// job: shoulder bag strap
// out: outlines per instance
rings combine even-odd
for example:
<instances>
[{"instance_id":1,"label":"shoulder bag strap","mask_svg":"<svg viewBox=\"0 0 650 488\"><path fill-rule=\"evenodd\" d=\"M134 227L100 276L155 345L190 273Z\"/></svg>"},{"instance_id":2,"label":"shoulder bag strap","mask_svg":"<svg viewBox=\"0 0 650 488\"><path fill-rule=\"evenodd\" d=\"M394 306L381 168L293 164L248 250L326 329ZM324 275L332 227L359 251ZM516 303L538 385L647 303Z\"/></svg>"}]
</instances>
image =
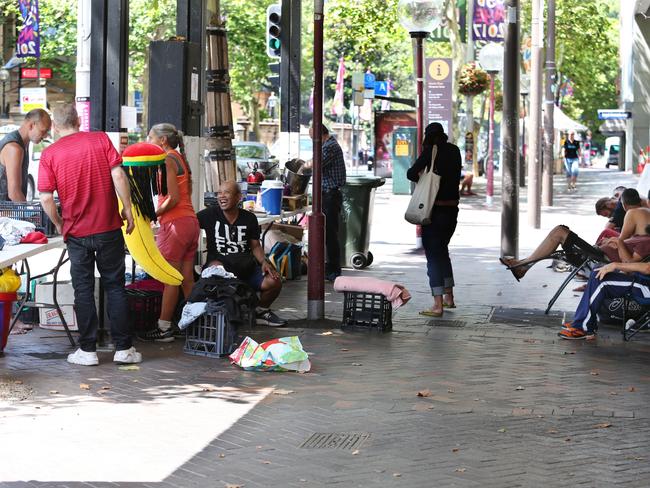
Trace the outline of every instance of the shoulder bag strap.
<instances>
[{"instance_id":1,"label":"shoulder bag strap","mask_svg":"<svg viewBox=\"0 0 650 488\"><path fill-rule=\"evenodd\" d=\"M435 173L436 173L435 162L436 157L437 155L438 147L435 143L432 148L431 168L430 172L431 171Z\"/></svg>"}]
</instances>

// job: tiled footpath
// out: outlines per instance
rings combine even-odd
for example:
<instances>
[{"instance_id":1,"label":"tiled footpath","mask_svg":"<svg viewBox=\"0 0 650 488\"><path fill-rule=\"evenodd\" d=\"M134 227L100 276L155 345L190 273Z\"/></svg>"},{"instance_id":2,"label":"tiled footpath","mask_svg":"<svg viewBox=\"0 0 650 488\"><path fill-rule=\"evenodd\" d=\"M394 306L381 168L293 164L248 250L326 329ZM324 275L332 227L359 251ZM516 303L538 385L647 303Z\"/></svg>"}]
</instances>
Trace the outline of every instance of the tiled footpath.
<instances>
[{"instance_id":1,"label":"tiled footpath","mask_svg":"<svg viewBox=\"0 0 650 488\"><path fill-rule=\"evenodd\" d=\"M279 312L293 319L289 330L257 329L248 332L257 340L298 334L314 365L308 374L242 372L222 360L183 355L182 344L138 344L146 358L137 370L122 370L111 364L111 353L100 353L101 366L91 369L68 365L63 358L70 348L63 336L42 330L11 337L5 356L0 358L0 487L295 487L328 486L479 487L650 486L650 337L646 334L624 344L617 327L602 327L596 342L562 342L555 336L565 311L570 316L578 298L568 289L547 318L541 311L564 275L537 265L521 284L499 266L499 208L486 209L479 197L463 203L458 230L453 242L458 307L440 320L424 320L416 313L428 304L423 255L411 252L413 228L400 221L405 200L382 189L377 196L371 247L376 263L364 273L406 283L415 298L394 315L394 332L341 331L334 321L340 317L340 297L327 286L325 330L305 322L305 281L288 283L278 304ZM556 206L544 213L543 229L530 231L522 214L521 247L525 253L556 223L565 222L591 241L605 221L593 215L593 202L620 182L633 183L633 177L603 170L583 173L577 194L565 195L558 180ZM310 448L304 444L316 433L357 435L347 447Z\"/></svg>"}]
</instances>

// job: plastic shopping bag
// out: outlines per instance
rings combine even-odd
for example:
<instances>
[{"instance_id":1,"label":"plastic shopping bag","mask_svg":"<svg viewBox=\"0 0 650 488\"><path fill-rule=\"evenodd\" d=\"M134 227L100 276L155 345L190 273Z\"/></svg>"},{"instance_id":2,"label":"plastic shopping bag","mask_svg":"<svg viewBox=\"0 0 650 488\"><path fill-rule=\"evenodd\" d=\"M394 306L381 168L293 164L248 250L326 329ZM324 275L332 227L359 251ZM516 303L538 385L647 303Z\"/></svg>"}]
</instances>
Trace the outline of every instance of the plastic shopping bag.
<instances>
[{"instance_id":1,"label":"plastic shopping bag","mask_svg":"<svg viewBox=\"0 0 650 488\"><path fill-rule=\"evenodd\" d=\"M291 336L272 340L259 344L249 337L246 337L238 348L229 356L231 363L236 364L246 370L261 371L289 371L306 372L310 370L311 365L307 353L303 350L301 342L297 336Z\"/></svg>"}]
</instances>

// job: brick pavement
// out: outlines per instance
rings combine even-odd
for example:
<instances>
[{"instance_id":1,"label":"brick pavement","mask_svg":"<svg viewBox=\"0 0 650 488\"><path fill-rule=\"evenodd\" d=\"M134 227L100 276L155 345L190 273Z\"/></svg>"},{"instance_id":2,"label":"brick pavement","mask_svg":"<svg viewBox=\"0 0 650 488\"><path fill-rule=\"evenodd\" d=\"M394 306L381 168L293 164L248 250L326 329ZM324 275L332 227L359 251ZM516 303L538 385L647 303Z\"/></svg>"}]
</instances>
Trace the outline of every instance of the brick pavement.
<instances>
[{"instance_id":1,"label":"brick pavement","mask_svg":"<svg viewBox=\"0 0 650 488\"><path fill-rule=\"evenodd\" d=\"M378 263L365 273L403 280L414 293L413 303L395 313L393 333L333 330L331 336L298 320L287 330L256 329L250 332L258 340L283 335L299 335L314 364L310 374L245 373L220 360L183 355L180 342L169 345L141 344L146 359L137 371L122 371L111 364L109 353L100 354L101 366L89 369L68 365L61 357L70 349L64 337L40 329L24 336L12 336L4 357L0 357L0 379L12 392L0 400L0 487L228 486L263 487L347 486L468 487L542 486L645 487L650 486L650 429L648 357L650 339L647 334L624 344L616 327L603 327L597 342L560 342L555 335L563 312L571 312L577 298L566 292L549 319L539 312L550 296L549 288L564 277L540 266L531 273L529 284L518 284L496 264L498 229L494 223L495 210L484 210L478 202L466 206L454 248L459 308L439 320L424 320L416 313L429 299L423 285L423 255L406 253L410 244L392 229L373 229L373 252ZM370 437L356 449L307 449L299 447L315 433L367 433ZM305 316L303 281L289 283L278 305L283 314L295 319ZM586 200L572 216L565 212L574 202L563 204L555 217L584 223L582 232L596 231ZM584 190L599 196L605 186L601 172L581 177ZM326 308L328 318L340 317L340 297L328 288ZM498 307L521 309L521 322L505 319ZM481 247L471 247L471 232L483 221ZM389 206L395 198L380 193L377 204ZM526 251L536 236L522 238ZM555 222L550 220L539 233L545 233Z\"/></svg>"}]
</instances>

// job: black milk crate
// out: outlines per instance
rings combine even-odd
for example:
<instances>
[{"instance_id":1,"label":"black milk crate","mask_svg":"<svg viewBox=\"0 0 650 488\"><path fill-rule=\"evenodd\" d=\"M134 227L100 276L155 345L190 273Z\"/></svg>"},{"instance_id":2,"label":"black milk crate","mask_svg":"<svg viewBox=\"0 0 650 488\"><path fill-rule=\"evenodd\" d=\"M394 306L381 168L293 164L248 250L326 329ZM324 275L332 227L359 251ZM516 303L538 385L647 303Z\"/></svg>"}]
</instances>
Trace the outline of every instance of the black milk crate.
<instances>
[{"instance_id":1,"label":"black milk crate","mask_svg":"<svg viewBox=\"0 0 650 488\"><path fill-rule=\"evenodd\" d=\"M383 295L361 292L345 291L344 295L343 326L377 327L384 331L392 329L392 305Z\"/></svg>"},{"instance_id":2,"label":"black milk crate","mask_svg":"<svg viewBox=\"0 0 650 488\"><path fill-rule=\"evenodd\" d=\"M51 237L57 234L56 228L49 218L39 202L20 202L2 201L0 204L0 217L7 217L18 220L30 222L34 224L37 231L43 232L46 236Z\"/></svg>"},{"instance_id":3,"label":"black milk crate","mask_svg":"<svg viewBox=\"0 0 650 488\"><path fill-rule=\"evenodd\" d=\"M129 314L129 322L132 330L141 333L149 331L157 327L157 322L160 315L162 300L162 293L157 291L132 289L126 288L126 292Z\"/></svg>"},{"instance_id":4,"label":"black milk crate","mask_svg":"<svg viewBox=\"0 0 650 488\"><path fill-rule=\"evenodd\" d=\"M217 308L215 311L207 313L201 316L186 329L186 339L183 351L188 354L211 357L220 357L228 355L234 350L236 332L235 327L229 322L226 308Z\"/></svg>"}]
</instances>

